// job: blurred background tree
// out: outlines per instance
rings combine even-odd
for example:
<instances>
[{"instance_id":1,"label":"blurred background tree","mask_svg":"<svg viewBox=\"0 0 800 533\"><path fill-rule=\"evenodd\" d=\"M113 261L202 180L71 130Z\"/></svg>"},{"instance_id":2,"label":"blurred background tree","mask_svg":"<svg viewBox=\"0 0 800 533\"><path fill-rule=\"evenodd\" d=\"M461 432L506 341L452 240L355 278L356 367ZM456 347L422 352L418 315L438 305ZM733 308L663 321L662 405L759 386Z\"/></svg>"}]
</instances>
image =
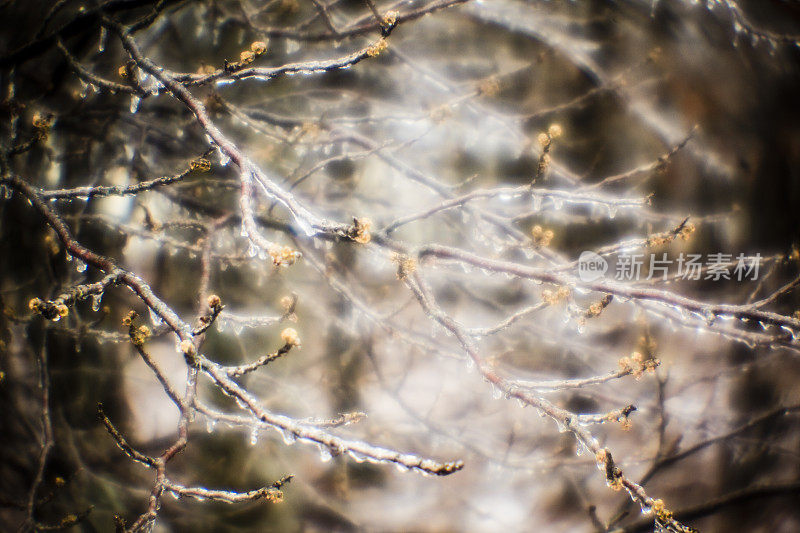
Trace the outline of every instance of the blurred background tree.
<instances>
[{"instance_id":1,"label":"blurred background tree","mask_svg":"<svg viewBox=\"0 0 800 533\"><path fill-rule=\"evenodd\" d=\"M167 0L4 0L0 2L0 184L0 529L102 531L646 531L796 531L800 529L798 243L800 224L800 6L793 0L629 0L543 1ZM727 253L715 267L706 264L696 280L680 276L677 258ZM589 249L612 265L603 279L580 277L578 258ZM639 279L619 279L617 267L636 253L645 258ZM734 274L739 254L760 268L743 281ZM665 280L649 261L651 256L672 262Z\"/></svg>"}]
</instances>

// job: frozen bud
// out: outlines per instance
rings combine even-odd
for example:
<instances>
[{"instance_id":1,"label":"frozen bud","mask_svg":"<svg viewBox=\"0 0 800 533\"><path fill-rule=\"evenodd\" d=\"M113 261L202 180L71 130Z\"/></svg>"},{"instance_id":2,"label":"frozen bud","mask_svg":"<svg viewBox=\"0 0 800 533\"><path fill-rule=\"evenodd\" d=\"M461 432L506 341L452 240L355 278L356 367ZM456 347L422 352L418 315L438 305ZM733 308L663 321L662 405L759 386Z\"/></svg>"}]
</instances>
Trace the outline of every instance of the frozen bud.
<instances>
[{"instance_id":1,"label":"frozen bud","mask_svg":"<svg viewBox=\"0 0 800 533\"><path fill-rule=\"evenodd\" d=\"M486 96L496 96L500 91L500 85L496 77L493 76L486 79L481 82L478 88L480 94Z\"/></svg>"},{"instance_id":2,"label":"frozen bud","mask_svg":"<svg viewBox=\"0 0 800 533\"><path fill-rule=\"evenodd\" d=\"M563 134L563 130L561 126L559 124L555 123L549 126L548 130L548 134L551 139L554 139L559 137Z\"/></svg>"},{"instance_id":3,"label":"frozen bud","mask_svg":"<svg viewBox=\"0 0 800 533\"><path fill-rule=\"evenodd\" d=\"M129 77L129 73L128 69L126 65L123 65L118 68L118 74L120 78L126 79Z\"/></svg>"},{"instance_id":4,"label":"frozen bud","mask_svg":"<svg viewBox=\"0 0 800 533\"><path fill-rule=\"evenodd\" d=\"M370 231L372 224L371 220L367 218L363 218L359 219L354 219L353 236L354 241L361 244L368 244L371 240L371 236Z\"/></svg>"},{"instance_id":5,"label":"frozen bud","mask_svg":"<svg viewBox=\"0 0 800 533\"><path fill-rule=\"evenodd\" d=\"M541 132L543 133L539 133L537 137L537 141L542 148L549 146L551 141L550 137L547 133Z\"/></svg>"},{"instance_id":6,"label":"frozen bud","mask_svg":"<svg viewBox=\"0 0 800 533\"><path fill-rule=\"evenodd\" d=\"M38 298L33 298L28 302L28 306L29 310L33 311L37 311L43 302Z\"/></svg>"},{"instance_id":7,"label":"frozen bud","mask_svg":"<svg viewBox=\"0 0 800 533\"><path fill-rule=\"evenodd\" d=\"M62 318L66 317L69 313L68 307L64 304L60 304L56 306L56 310L59 317Z\"/></svg>"},{"instance_id":8,"label":"frozen bud","mask_svg":"<svg viewBox=\"0 0 800 533\"><path fill-rule=\"evenodd\" d=\"M282 491L278 490L269 490L264 496L265 500L271 503L279 503L283 501L284 495Z\"/></svg>"},{"instance_id":9,"label":"frozen bud","mask_svg":"<svg viewBox=\"0 0 800 533\"><path fill-rule=\"evenodd\" d=\"M261 41L254 41L250 46L250 50L257 55L261 55L266 52L267 46L265 42Z\"/></svg>"},{"instance_id":10,"label":"frozen bud","mask_svg":"<svg viewBox=\"0 0 800 533\"><path fill-rule=\"evenodd\" d=\"M287 295L288 296L283 296L280 301L280 303L281 307L285 310L289 310L292 306L294 301L292 297Z\"/></svg>"},{"instance_id":11,"label":"frozen bud","mask_svg":"<svg viewBox=\"0 0 800 533\"><path fill-rule=\"evenodd\" d=\"M281 333L281 338L286 345L293 346L299 346L300 342L299 336L297 332L294 328L285 328Z\"/></svg>"},{"instance_id":12,"label":"frozen bud","mask_svg":"<svg viewBox=\"0 0 800 533\"><path fill-rule=\"evenodd\" d=\"M246 51L242 51L240 55L240 62L246 64L253 62L255 58L255 54L251 51L247 50Z\"/></svg>"},{"instance_id":13,"label":"frozen bud","mask_svg":"<svg viewBox=\"0 0 800 533\"><path fill-rule=\"evenodd\" d=\"M375 57L379 55L389 47L385 38L381 38L381 39L366 49L366 54L370 57Z\"/></svg>"},{"instance_id":14,"label":"frozen bud","mask_svg":"<svg viewBox=\"0 0 800 533\"><path fill-rule=\"evenodd\" d=\"M205 158L199 158L190 162L190 169L193 171L204 172L208 172L211 168L211 164L209 160Z\"/></svg>"},{"instance_id":15,"label":"frozen bud","mask_svg":"<svg viewBox=\"0 0 800 533\"><path fill-rule=\"evenodd\" d=\"M180 342L179 347L181 352L187 355L192 356L196 354L196 350L194 345L191 340L185 339Z\"/></svg>"},{"instance_id":16,"label":"frozen bud","mask_svg":"<svg viewBox=\"0 0 800 533\"><path fill-rule=\"evenodd\" d=\"M136 312L132 310L128 312L128 313L122 320L122 324L126 326L131 326L133 322L137 317L138 316Z\"/></svg>"},{"instance_id":17,"label":"frozen bud","mask_svg":"<svg viewBox=\"0 0 800 533\"><path fill-rule=\"evenodd\" d=\"M398 15L398 11L390 11L385 14L384 19L384 24L388 26L392 26L396 24Z\"/></svg>"},{"instance_id":18,"label":"frozen bud","mask_svg":"<svg viewBox=\"0 0 800 533\"><path fill-rule=\"evenodd\" d=\"M221 304L221 300L219 296L215 294L213 294L208 297L207 302L209 308L214 309L218 308Z\"/></svg>"}]
</instances>

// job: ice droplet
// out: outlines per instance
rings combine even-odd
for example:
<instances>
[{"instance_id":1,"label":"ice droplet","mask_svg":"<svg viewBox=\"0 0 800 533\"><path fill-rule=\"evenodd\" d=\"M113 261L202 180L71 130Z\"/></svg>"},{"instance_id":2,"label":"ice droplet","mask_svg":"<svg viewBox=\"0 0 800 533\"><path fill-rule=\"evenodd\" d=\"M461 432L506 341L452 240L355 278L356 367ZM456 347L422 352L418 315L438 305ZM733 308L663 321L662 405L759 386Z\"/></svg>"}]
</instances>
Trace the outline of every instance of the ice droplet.
<instances>
[{"instance_id":1,"label":"ice droplet","mask_svg":"<svg viewBox=\"0 0 800 533\"><path fill-rule=\"evenodd\" d=\"M86 271L87 267L86 263L80 259L76 258L75 263L75 267L77 272L82 273Z\"/></svg>"},{"instance_id":2,"label":"ice droplet","mask_svg":"<svg viewBox=\"0 0 800 533\"><path fill-rule=\"evenodd\" d=\"M130 109L130 113L134 114L138 111L141 100L142 99L138 96L135 95L131 96Z\"/></svg>"},{"instance_id":3,"label":"ice droplet","mask_svg":"<svg viewBox=\"0 0 800 533\"><path fill-rule=\"evenodd\" d=\"M152 308L148 308L150 321L154 327L158 327L162 325L163 324L163 320L162 319Z\"/></svg>"},{"instance_id":4,"label":"ice droplet","mask_svg":"<svg viewBox=\"0 0 800 533\"><path fill-rule=\"evenodd\" d=\"M366 456L360 453L353 450L348 450L347 453L354 461L358 463L362 463L367 459Z\"/></svg>"},{"instance_id":5,"label":"ice droplet","mask_svg":"<svg viewBox=\"0 0 800 533\"><path fill-rule=\"evenodd\" d=\"M501 399L502 395L502 390L498 387L494 385L492 385L492 398L496 400Z\"/></svg>"},{"instance_id":6,"label":"ice droplet","mask_svg":"<svg viewBox=\"0 0 800 533\"><path fill-rule=\"evenodd\" d=\"M105 26L101 26L100 33L98 45L98 52L100 53L104 52L107 39L107 30Z\"/></svg>"},{"instance_id":7,"label":"ice droplet","mask_svg":"<svg viewBox=\"0 0 800 533\"><path fill-rule=\"evenodd\" d=\"M320 460L323 462L329 462L332 458L332 454L330 450L331 449L324 445L320 445L319 448L320 456Z\"/></svg>"},{"instance_id":8,"label":"ice droplet","mask_svg":"<svg viewBox=\"0 0 800 533\"><path fill-rule=\"evenodd\" d=\"M259 427L258 429L257 427L252 429L250 436L249 443L251 446L255 446L257 444L259 436Z\"/></svg>"},{"instance_id":9,"label":"ice droplet","mask_svg":"<svg viewBox=\"0 0 800 533\"><path fill-rule=\"evenodd\" d=\"M283 440L285 444L290 445L296 442L297 438L296 434L293 432L289 430L283 430L282 432L281 430Z\"/></svg>"},{"instance_id":10,"label":"ice droplet","mask_svg":"<svg viewBox=\"0 0 800 533\"><path fill-rule=\"evenodd\" d=\"M97 312L99 310L103 295L101 292L100 294L96 294L92 296L92 299L91 308L93 312Z\"/></svg>"}]
</instances>

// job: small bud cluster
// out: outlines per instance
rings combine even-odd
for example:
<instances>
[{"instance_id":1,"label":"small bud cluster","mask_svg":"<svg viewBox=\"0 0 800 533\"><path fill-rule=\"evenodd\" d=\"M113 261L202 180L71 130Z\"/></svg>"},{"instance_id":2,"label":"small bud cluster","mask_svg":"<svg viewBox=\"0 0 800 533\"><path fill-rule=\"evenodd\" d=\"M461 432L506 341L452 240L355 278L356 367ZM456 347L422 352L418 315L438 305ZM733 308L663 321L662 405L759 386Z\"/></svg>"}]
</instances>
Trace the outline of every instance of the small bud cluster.
<instances>
[{"instance_id":1,"label":"small bud cluster","mask_svg":"<svg viewBox=\"0 0 800 533\"><path fill-rule=\"evenodd\" d=\"M437 124L441 124L442 123L452 116L452 108L447 104L443 104L443 105L435 107L430 110L430 117L433 122Z\"/></svg>"},{"instance_id":2,"label":"small bud cluster","mask_svg":"<svg viewBox=\"0 0 800 533\"><path fill-rule=\"evenodd\" d=\"M610 304L613 299L613 294L607 294L600 301L592 303L588 308L585 314L585 318L594 318L600 315L605 308Z\"/></svg>"},{"instance_id":3,"label":"small bud cluster","mask_svg":"<svg viewBox=\"0 0 800 533\"><path fill-rule=\"evenodd\" d=\"M544 229L538 224L532 227L531 233L534 243L540 246L546 247L550 245L554 236L553 230L549 229Z\"/></svg>"},{"instance_id":4,"label":"small bud cluster","mask_svg":"<svg viewBox=\"0 0 800 533\"><path fill-rule=\"evenodd\" d=\"M630 405L622 409L610 413L604 418L608 422L619 422L621 425L623 430L627 431L627 430L631 429L632 425L630 421L630 415L636 410L636 406Z\"/></svg>"},{"instance_id":5,"label":"small bud cluster","mask_svg":"<svg viewBox=\"0 0 800 533\"><path fill-rule=\"evenodd\" d=\"M568 298L570 294L569 288L565 286L561 286L555 291L547 289L542 291L542 299L549 305L554 305Z\"/></svg>"},{"instance_id":6,"label":"small bud cluster","mask_svg":"<svg viewBox=\"0 0 800 533\"><path fill-rule=\"evenodd\" d=\"M220 297L215 294L211 294L207 299L207 305L212 311L216 311L220 310L222 306Z\"/></svg>"},{"instance_id":7,"label":"small bud cluster","mask_svg":"<svg viewBox=\"0 0 800 533\"><path fill-rule=\"evenodd\" d=\"M211 163L208 159L204 158L199 158L190 162L190 170L197 172L206 172L210 171L211 167Z\"/></svg>"},{"instance_id":8,"label":"small bud cluster","mask_svg":"<svg viewBox=\"0 0 800 533\"><path fill-rule=\"evenodd\" d=\"M136 64L132 60L119 67L117 72L120 78L127 80L131 80L136 67Z\"/></svg>"},{"instance_id":9,"label":"small bud cluster","mask_svg":"<svg viewBox=\"0 0 800 533\"><path fill-rule=\"evenodd\" d=\"M41 315L45 318L53 321L57 321L68 316L69 312L67 305L57 300L54 302L43 301L38 298L32 298L28 303L28 309Z\"/></svg>"},{"instance_id":10,"label":"small bud cluster","mask_svg":"<svg viewBox=\"0 0 800 533\"><path fill-rule=\"evenodd\" d=\"M291 297L293 296L283 296L280 301L280 304L283 309L287 312L291 310L295 303L295 298Z\"/></svg>"},{"instance_id":11,"label":"small bud cluster","mask_svg":"<svg viewBox=\"0 0 800 533\"><path fill-rule=\"evenodd\" d=\"M254 41L250 46L250 50L257 56L263 55L267 51L267 46L266 42L262 41Z\"/></svg>"},{"instance_id":12,"label":"small bud cluster","mask_svg":"<svg viewBox=\"0 0 800 533\"><path fill-rule=\"evenodd\" d=\"M534 182L541 178L546 172L550 164L550 152L552 145L552 141L556 138L560 137L563 133L562 127L558 124L551 124L546 132L542 132L537 136L537 140L543 150L539 158L536 174Z\"/></svg>"},{"instance_id":13,"label":"small bud cluster","mask_svg":"<svg viewBox=\"0 0 800 533\"><path fill-rule=\"evenodd\" d=\"M281 338L285 345L290 346L300 346L300 340L298 332L293 328L285 328L281 333Z\"/></svg>"},{"instance_id":14,"label":"small bud cluster","mask_svg":"<svg viewBox=\"0 0 800 533\"><path fill-rule=\"evenodd\" d=\"M244 64L248 64L253 62L254 61L256 57L254 53L253 52L249 50L245 50L240 53L240 63Z\"/></svg>"},{"instance_id":15,"label":"small bud cluster","mask_svg":"<svg viewBox=\"0 0 800 533\"><path fill-rule=\"evenodd\" d=\"M537 140L540 145L543 149L548 149L551 145L553 140L562 136L563 132L563 128L558 124L553 123L555 124L551 124L546 132L542 132L537 136Z\"/></svg>"},{"instance_id":16,"label":"small bud cluster","mask_svg":"<svg viewBox=\"0 0 800 533\"><path fill-rule=\"evenodd\" d=\"M265 501L272 503L281 503L284 498L284 494L282 490L273 489L266 492L264 496Z\"/></svg>"},{"instance_id":17,"label":"small bud cluster","mask_svg":"<svg viewBox=\"0 0 800 533\"><path fill-rule=\"evenodd\" d=\"M122 325L130 327L138 316L138 315L139 314L132 310L122 319Z\"/></svg>"},{"instance_id":18,"label":"small bud cluster","mask_svg":"<svg viewBox=\"0 0 800 533\"><path fill-rule=\"evenodd\" d=\"M382 38L368 48L367 48L366 52L367 56L372 57L376 57L386 50L388 48L388 44L385 38Z\"/></svg>"},{"instance_id":19,"label":"small bud cluster","mask_svg":"<svg viewBox=\"0 0 800 533\"><path fill-rule=\"evenodd\" d=\"M370 231L372 224L371 220L367 218L354 218L354 225L349 229L348 236L354 241L361 244L368 244L371 240L371 236Z\"/></svg>"},{"instance_id":20,"label":"small bud cluster","mask_svg":"<svg viewBox=\"0 0 800 533\"><path fill-rule=\"evenodd\" d=\"M404 254L394 253L391 260L397 264L397 279L404 280L411 274L415 272L417 267L417 263L415 259Z\"/></svg>"},{"instance_id":21,"label":"small bud cluster","mask_svg":"<svg viewBox=\"0 0 800 533\"><path fill-rule=\"evenodd\" d=\"M656 516L659 521L664 522L669 522L673 517L673 513L669 510L661 499L655 499L650 502L649 507L652 512Z\"/></svg>"},{"instance_id":22,"label":"small bud cluster","mask_svg":"<svg viewBox=\"0 0 800 533\"><path fill-rule=\"evenodd\" d=\"M38 140L42 140L46 139L53 124L53 115L44 115L37 113L33 114L32 124L35 131L35 135Z\"/></svg>"},{"instance_id":23,"label":"small bud cluster","mask_svg":"<svg viewBox=\"0 0 800 533\"><path fill-rule=\"evenodd\" d=\"M181 352L187 356L191 357L196 355L196 349L193 342L187 339L185 339L180 342L178 347Z\"/></svg>"},{"instance_id":24,"label":"small bud cluster","mask_svg":"<svg viewBox=\"0 0 800 533\"><path fill-rule=\"evenodd\" d=\"M481 81L478 87L478 91L480 95L485 96L496 96L500 91L500 84L498 80L495 76L491 76Z\"/></svg>"},{"instance_id":25,"label":"small bud cluster","mask_svg":"<svg viewBox=\"0 0 800 533\"><path fill-rule=\"evenodd\" d=\"M610 451L606 447L597 452L595 458L599 469L605 473L607 485L617 492L623 488L622 479L622 472L615 464Z\"/></svg>"},{"instance_id":26,"label":"small bud cluster","mask_svg":"<svg viewBox=\"0 0 800 533\"><path fill-rule=\"evenodd\" d=\"M633 352L631 356L621 358L618 362L621 371L626 372L634 376L637 380L641 378L645 372L655 372L655 370L661 363L660 359L652 358L647 359L639 352Z\"/></svg>"},{"instance_id":27,"label":"small bud cluster","mask_svg":"<svg viewBox=\"0 0 800 533\"><path fill-rule=\"evenodd\" d=\"M648 236L646 243L647 247L655 247L671 243L673 241L677 238L685 241L688 240L692 233L696 232L696 226L691 223L681 225L676 231L671 231L659 233Z\"/></svg>"},{"instance_id":28,"label":"small bud cluster","mask_svg":"<svg viewBox=\"0 0 800 533\"><path fill-rule=\"evenodd\" d=\"M269 248L268 252L275 266L289 266L294 264L301 256L300 252L297 251L288 246L274 245Z\"/></svg>"},{"instance_id":29,"label":"small bud cluster","mask_svg":"<svg viewBox=\"0 0 800 533\"><path fill-rule=\"evenodd\" d=\"M207 304L210 310L210 313L203 314L199 319L200 326L194 330L193 334L198 334L204 332L216 318L224 308L222 304L219 296L215 294L210 294L207 299Z\"/></svg>"},{"instance_id":30,"label":"small bud cluster","mask_svg":"<svg viewBox=\"0 0 800 533\"><path fill-rule=\"evenodd\" d=\"M131 310L122 320L122 324L128 327L129 331L128 332L131 342L136 346L141 347L153 333L148 326L144 325L138 327L134 324L139 315L135 311Z\"/></svg>"}]
</instances>

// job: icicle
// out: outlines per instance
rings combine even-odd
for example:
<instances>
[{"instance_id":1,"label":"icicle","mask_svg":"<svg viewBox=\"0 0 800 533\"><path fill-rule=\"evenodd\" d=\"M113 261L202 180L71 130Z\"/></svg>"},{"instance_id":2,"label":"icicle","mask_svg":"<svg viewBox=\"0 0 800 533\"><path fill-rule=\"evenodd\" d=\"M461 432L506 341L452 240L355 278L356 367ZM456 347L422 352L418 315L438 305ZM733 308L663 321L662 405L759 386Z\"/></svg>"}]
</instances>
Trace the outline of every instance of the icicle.
<instances>
[{"instance_id":1,"label":"icicle","mask_svg":"<svg viewBox=\"0 0 800 533\"><path fill-rule=\"evenodd\" d=\"M251 432L250 436L249 443L251 446L255 446L257 444L259 436L259 431L260 431L258 427L254 427Z\"/></svg>"},{"instance_id":2,"label":"icicle","mask_svg":"<svg viewBox=\"0 0 800 533\"><path fill-rule=\"evenodd\" d=\"M320 445L319 448L320 455L320 459L323 463L328 462L332 459L332 454L329 447L325 445Z\"/></svg>"},{"instance_id":3,"label":"icicle","mask_svg":"<svg viewBox=\"0 0 800 533\"><path fill-rule=\"evenodd\" d=\"M498 387L494 385L492 385L492 395L493 399L497 400L501 399L502 395L502 390Z\"/></svg>"},{"instance_id":4,"label":"icicle","mask_svg":"<svg viewBox=\"0 0 800 533\"><path fill-rule=\"evenodd\" d=\"M162 319L152 308L148 308L150 321L154 327L158 327L162 325L163 324L163 320ZM178 350L181 351L182 353L182 350Z\"/></svg>"},{"instance_id":5,"label":"icicle","mask_svg":"<svg viewBox=\"0 0 800 533\"><path fill-rule=\"evenodd\" d=\"M367 459L366 456L360 453L353 450L348 450L347 453L354 461L358 463L362 463Z\"/></svg>"},{"instance_id":6,"label":"icicle","mask_svg":"<svg viewBox=\"0 0 800 533\"><path fill-rule=\"evenodd\" d=\"M141 100L142 99L138 96L134 95L131 96L130 109L130 113L134 114L138 111Z\"/></svg>"},{"instance_id":7,"label":"icicle","mask_svg":"<svg viewBox=\"0 0 800 533\"><path fill-rule=\"evenodd\" d=\"M103 295L103 293L98 293L100 294L93 294L92 299L91 308L93 312L97 312L100 308L101 303Z\"/></svg>"},{"instance_id":8,"label":"icicle","mask_svg":"<svg viewBox=\"0 0 800 533\"><path fill-rule=\"evenodd\" d=\"M107 30L105 26L101 26L100 34L98 46L98 52L100 53L104 52L107 39Z\"/></svg>"},{"instance_id":9,"label":"icicle","mask_svg":"<svg viewBox=\"0 0 800 533\"><path fill-rule=\"evenodd\" d=\"M76 270L78 273L82 273L86 271L87 267L86 263L77 257L75 261L75 266Z\"/></svg>"},{"instance_id":10,"label":"icicle","mask_svg":"<svg viewBox=\"0 0 800 533\"><path fill-rule=\"evenodd\" d=\"M282 437L285 444L290 445L296 442L297 438L296 434L294 432L287 430L281 430Z\"/></svg>"}]
</instances>

